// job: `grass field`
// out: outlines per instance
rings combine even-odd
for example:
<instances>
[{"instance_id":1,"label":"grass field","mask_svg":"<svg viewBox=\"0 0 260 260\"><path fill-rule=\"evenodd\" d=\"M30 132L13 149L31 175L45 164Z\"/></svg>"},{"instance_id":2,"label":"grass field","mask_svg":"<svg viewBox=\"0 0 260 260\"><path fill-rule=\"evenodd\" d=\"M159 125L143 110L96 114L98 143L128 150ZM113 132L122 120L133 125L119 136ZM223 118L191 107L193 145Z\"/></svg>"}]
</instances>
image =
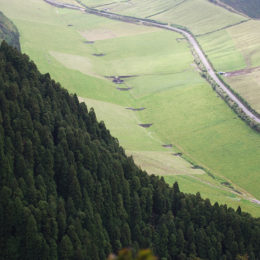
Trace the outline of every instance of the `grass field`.
<instances>
[{"instance_id":1,"label":"grass field","mask_svg":"<svg viewBox=\"0 0 260 260\"><path fill-rule=\"evenodd\" d=\"M233 71L251 67L260 66L260 40L259 21L255 20L250 20L244 23L238 24L242 21L248 20L246 17L230 12L223 8L210 3L206 0L177 0L173 1L151 0L140 1L136 0L128 1L124 2L107 0L105 6L99 6L100 9L141 17L146 17L164 22L182 25L190 29L195 34L202 34L214 32L198 38L200 43L216 69L219 71ZM258 95L259 83L250 79L253 77L259 78L259 74L255 72L247 77L240 77L234 80L227 80L231 87L240 94L256 110L260 112L258 104L260 100L260 96ZM82 0L82 2L90 6L93 4L93 0ZM215 31L228 26L232 26L218 31Z\"/></svg>"},{"instance_id":2,"label":"grass field","mask_svg":"<svg viewBox=\"0 0 260 260\"><path fill-rule=\"evenodd\" d=\"M251 106L258 112L260 113L260 68L258 69L245 75L241 75L229 77L224 77L225 81L235 89L237 93L239 93L242 97L246 99Z\"/></svg>"},{"instance_id":3,"label":"grass field","mask_svg":"<svg viewBox=\"0 0 260 260\"><path fill-rule=\"evenodd\" d=\"M81 99L86 101L89 107L93 106L99 120L104 120L113 135L117 137L128 153L133 155L138 165L152 173L166 175L171 179L174 174L186 192L203 191L203 196L236 207L239 201L243 208L260 217L260 208L235 194L221 184L222 181L229 181L237 189L260 199L260 192L258 188L258 177L260 166L259 136L241 121L236 116L212 90L208 84L201 78L192 64L193 58L186 42L177 40L180 36L174 33L157 29L127 24L70 10L53 8L40 0L29 0L22 4L18 0L0 1L2 9L15 23L20 31L22 50L30 55L42 72L48 72L67 89L71 92L76 92ZM192 165L181 157L172 154L183 153L183 157L209 170L217 178L213 179L199 169L193 169ZM103 76L119 76L121 75L131 75L135 77L125 79L125 84L117 85ZM146 107L143 111L129 111L125 107ZM138 123L152 123L151 128L141 128ZM130 91L119 91L116 87L132 87ZM172 144L173 148L163 148L162 144ZM104 56L96 56L92 54L104 54ZM192 188L187 189L192 182ZM95 41L90 43L85 41Z\"/></svg>"},{"instance_id":4,"label":"grass field","mask_svg":"<svg viewBox=\"0 0 260 260\"><path fill-rule=\"evenodd\" d=\"M228 205L232 205L235 209L240 205L242 205L249 211L254 215L259 216L259 206L255 206L250 202L246 200L239 198L234 192L233 194L219 186L212 184L207 180L202 181L195 176L179 175L172 176L164 176L165 181L172 185L176 180L179 184L180 190L187 193L191 193L195 194L199 191L202 198L208 198L209 193L211 197L211 203L212 205L216 202L220 201Z\"/></svg>"},{"instance_id":5,"label":"grass field","mask_svg":"<svg viewBox=\"0 0 260 260\"><path fill-rule=\"evenodd\" d=\"M230 12L218 6L212 4L205 0L147 0L141 1L137 0L125 1L112 1L106 0L107 5L99 7L101 9L133 16L153 19L172 24L179 24L187 27L195 34L200 34L209 32L238 23L246 19L245 17ZM94 2L91 0L82 0L82 3L91 6Z\"/></svg>"},{"instance_id":6,"label":"grass field","mask_svg":"<svg viewBox=\"0 0 260 260\"><path fill-rule=\"evenodd\" d=\"M260 21L249 21L239 25L224 30L200 37L198 39L205 52L215 67L217 71L234 71L253 68L260 66L260 33L259 29ZM260 75L260 70L255 70L245 74L238 75L234 77L224 77L223 79L251 105L256 111L260 112L260 85L259 81Z\"/></svg>"},{"instance_id":7,"label":"grass field","mask_svg":"<svg viewBox=\"0 0 260 260\"><path fill-rule=\"evenodd\" d=\"M225 30L206 35L198 38L201 45L204 51L209 58L212 63L217 71L230 71L239 70L245 68L246 66L245 60L241 52L237 49L233 40L229 33Z\"/></svg>"},{"instance_id":8,"label":"grass field","mask_svg":"<svg viewBox=\"0 0 260 260\"><path fill-rule=\"evenodd\" d=\"M180 5L175 8L168 11L152 17L154 19L164 21L170 23L179 24L185 26L191 30L195 34L200 34L209 32L234 24L246 19L245 18L234 13L231 13L224 9L220 7L213 5L207 1L203 0L188 0L190 1L185 1Z\"/></svg>"}]
</instances>

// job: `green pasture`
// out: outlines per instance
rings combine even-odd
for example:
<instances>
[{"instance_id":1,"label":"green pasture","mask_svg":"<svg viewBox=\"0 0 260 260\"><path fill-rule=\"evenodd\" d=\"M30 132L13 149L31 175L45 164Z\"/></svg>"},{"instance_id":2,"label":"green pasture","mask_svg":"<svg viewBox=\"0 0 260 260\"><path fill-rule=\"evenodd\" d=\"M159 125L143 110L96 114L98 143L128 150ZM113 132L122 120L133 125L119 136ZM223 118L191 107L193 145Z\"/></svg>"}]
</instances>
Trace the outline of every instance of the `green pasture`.
<instances>
[{"instance_id":1,"label":"green pasture","mask_svg":"<svg viewBox=\"0 0 260 260\"><path fill-rule=\"evenodd\" d=\"M253 67L260 66L260 33L259 29L260 21L249 21L244 23L231 27L227 29L206 35L198 37L199 42L207 55L217 70L232 71L242 69L248 67L248 68Z\"/></svg>"},{"instance_id":2,"label":"green pasture","mask_svg":"<svg viewBox=\"0 0 260 260\"><path fill-rule=\"evenodd\" d=\"M75 5L80 6L80 4L75 0L64 0L61 2Z\"/></svg>"},{"instance_id":3,"label":"green pasture","mask_svg":"<svg viewBox=\"0 0 260 260\"><path fill-rule=\"evenodd\" d=\"M189 60L191 55L187 52L186 43L177 44L176 35L156 29L121 23L102 18L64 9L58 9L44 4L39 6L35 5L35 8L46 9L43 16L30 16L27 20L27 13L19 19L13 18L21 33L21 41L23 50L31 56L43 73L48 72L66 88L71 92L76 92L79 97L88 99L88 107L94 106L100 119L104 119L112 133L119 138L121 144L129 150L140 150L150 151L155 150L159 153L164 151L161 140L155 135L150 135L148 131L138 125L141 121L134 112L124 108L138 105L130 92L120 92L112 82L104 78L105 75L115 75L126 74L130 72L135 74L140 73L144 74L155 73L155 66L162 67L157 71L161 74L166 67L164 63L171 64L171 59L177 59L181 53L178 52L177 45L182 45L181 49ZM88 38L82 36L82 32L86 33L91 32L91 37L100 38L101 22L105 23L104 29L113 35L106 40L105 47L102 40L97 41L93 45L84 43ZM172 65L165 73L171 73L185 67L185 61L179 63L179 69ZM178 165L183 164L182 168L189 170L191 166L184 159L178 159ZM131 65L127 59L127 47L130 51L130 45L135 46L131 51L132 57ZM167 51L164 55L160 54L161 47L171 49L172 55L167 56ZM96 57L91 54L105 51L106 57ZM169 43L158 45L164 35ZM145 57L149 58L149 51L152 62L147 66ZM10 15L15 15L19 8L10 10ZM146 45L144 41L153 41L153 46ZM143 48L150 50L142 53ZM50 19L46 18L49 11ZM84 18L87 25L83 26Z\"/></svg>"},{"instance_id":4,"label":"green pasture","mask_svg":"<svg viewBox=\"0 0 260 260\"><path fill-rule=\"evenodd\" d=\"M158 29L123 23L71 10L54 8L40 0L30 0L23 3L17 0L0 1L2 9L15 23L20 31L22 50L30 55L42 72L47 72L72 93L76 92L79 97L87 103L88 107L94 106L98 119L103 120L113 135L117 137L129 155L132 154L139 166L151 173L170 176L176 174L196 177L190 192L199 191L205 184L205 196L217 201L217 190L211 193L211 187L219 185L220 180L228 180L240 190L244 190L259 199L260 195L257 183L260 166L258 148L260 144L259 135L255 133L235 115L200 76L193 65L193 58L185 41L176 41L181 35ZM212 183L202 180L209 178L201 169L193 169L191 164L181 157L172 154L183 153L183 157L205 168L219 178ZM121 75L131 75L135 77L125 79L125 84L118 86L104 76L119 76ZM260 212L252 203L241 201L241 206L256 215ZM225 194L219 195L219 202L226 202L226 193L233 197L228 189ZM146 107L143 111L129 111L125 107ZM151 128L142 128L139 123L152 123ZM116 87L132 87L130 91L119 91ZM177 177L185 188L186 179ZM162 144L172 144L173 148L163 148ZM237 206L236 201L230 200L229 205ZM92 54L104 53L99 57ZM94 40L93 44L85 43Z\"/></svg>"},{"instance_id":5,"label":"green pasture","mask_svg":"<svg viewBox=\"0 0 260 260\"><path fill-rule=\"evenodd\" d=\"M229 77L225 77L224 80L238 93L260 114L260 69L257 69L257 70L247 74Z\"/></svg>"},{"instance_id":6,"label":"green pasture","mask_svg":"<svg viewBox=\"0 0 260 260\"><path fill-rule=\"evenodd\" d=\"M140 151L144 150L149 151L164 151L161 145L160 139L155 135L157 134L150 135L149 131L148 131L137 124L142 123L138 117L138 112L134 113L134 112L127 109L123 106L118 105L106 102L96 100L92 99L79 99L85 101L88 107L94 107L96 112L98 120L105 120L105 122L112 135L116 137L120 140L120 144L125 147L130 151ZM122 93L123 95L126 93Z\"/></svg>"},{"instance_id":7,"label":"green pasture","mask_svg":"<svg viewBox=\"0 0 260 260\"><path fill-rule=\"evenodd\" d=\"M164 148L164 151L135 151L127 152L128 154L133 156L136 164L143 169L145 169L148 173L158 175L164 175L168 176L179 175L197 175L201 176L206 174L202 169L193 169L189 162L185 161L179 156L174 155L173 150L168 148Z\"/></svg>"},{"instance_id":8,"label":"green pasture","mask_svg":"<svg viewBox=\"0 0 260 260\"><path fill-rule=\"evenodd\" d=\"M216 97L216 93L210 89L208 85L204 83L192 83L187 81L186 85L179 88L173 88L168 90L143 99L142 103L147 107L153 106L153 111L146 110L141 114L148 122L157 120L152 129L167 143L173 143L185 154L186 154L200 165L206 167L213 173L219 176L224 176L241 187L258 197L260 196L258 183L259 161L260 152L258 148L260 144L259 134L255 133L230 110L224 103L222 99ZM199 77L194 73L193 78Z\"/></svg>"},{"instance_id":9,"label":"green pasture","mask_svg":"<svg viewBox=\"0 0 260 260\"><path fill-rule=\"evenodd\" d=\"M129 1L115 2L113 3L99 8L104 10L105 9L113 12L124 13L131 16L147 18L159 13L163 13L166 11L174 8L180 4L182 4L183 0L175 0L171 1L165 0L167 1L161 0L143 0L145 1L131 0L133 1ZM87 0L84 0L87 6Z\"/></svg>"},{"instance_id":10,"label":"green pasture","mask_svg":"<svg viewBox=\"0 0 260 260\"><path fill-rule=\"evenodd\" d=\"M253 67L260 66L260 30L259 32L260 21L258 20L252 20L234 27L230 28L227 30L233 40L236 47L242 54L245 60L247 67Z\"/></svg>"},{"instance_id":11,"label":"green pasture","mask_svg":"<svg viewBox=\"0 0 260 260\"><path fill-rule=\"evenodd\" d=\"M231 193L225 189L225 187L218 186L213 184L206 181L201 181L197 176L177 175L172 176L163 176L166 182L172 185L176 180L179 184L180 190L186 193L191 193L195 194L198 192L200 193L201 197L205 199L210 197L210 199L212 206L216 202L221 202L225 204L229 207L233 207L236 210L239 205L242 209L242 210L250 213L255 216L260 216L259 214L260 206L256 204L252 204L250 201L242 199L235 193Z\"/></svg>"},{"instance_id":12,"label":"green pasture","mask_svg":"<svg viewBox=\"0 0 260 260\"><path fill-rule=\"evenodd\" d=\"M156 30L158 31L140 35L125 37L110 39L97 42L96 46L99 52L106 54L102 59L96 59L102 63L109 63L109 67L103 68L98 65L97 69L105 71L107 75L114 73L114 75L137 75L150 74L173 73L184 70L187 66L187 62L192 61L189 52L187 52L187 45L185 42L179 43L176 40L177 34L161 30Z\"/></svg>"},{"instance_id":13,"label":"green pasture","mask_svg":"<svg viewBox=\"0 0 260 260\"><path fill-rule=\"evenodd\" d=\"M236 48L235 43L230 35L227 31L223 30L223 31L216 32L205 36L198 37L199 42L205 53L208 57L216 70L219 71L231 71L243 69L246 65L245 60L241 52Z\"/></svg>"},{"instance_id":14,"label":"green pasture","mask_svg":"<svg viewBox=\"0 0 260 260\"><path fill-rule=\"evenodd\" d=\"M137 0L127 1L111 1L107 0L105 6L101 6L100 9L107 10L112 12L124 14L137 17L148 18L172 24L177 24L188 27L194 34L201 34L214 31L224 27L236 24L247 19L240 15L230 12L225 9L213 4L206 0L176 0L172 1L168 0L147 0L141 1ZM93 2L92 0L82 0L82 3L91 6Z\"/></svg>"},{"instance_id":15,"label":"green pasture","mask_svg":"<svg viewBox=\"0 0 260 260\"><path fill-rule=\"evenodd\" d=\"M205 0L172 1L152 0L148 0L142 1L135 0L128 2L114 2L106 1L107 5L99 8L114 12L123 13L129 15L141 17L147 17L164 22L182 25L190 29L195 34L200 34L211 33L198 38L200 43L216 69L219 71L230 71L239 70L248 67L260 66L260 40L259 21L255 20L250 20L244 23L238 24L246 18L234 13L228 11ZM230 85L258 111L258 107L259 99L256 90L258 91L258 83L248 86L248 83L254 83L246 77L240 77L241 82L238 86L235 81L229 81ZM85 4L90 5L92 0L82 0ZM241 85L245 86L241 91ZM224 29L230 25L231 27Z\"/></svg>"},{"instance_id":16,"label":"green pasture","mask_svg":"<svg viewBox=\"0 0 260 260\"><path fill-rule=\"evenodd\" d=\"M110 0L112 1L108 0L79 0L83 3L91 7L96 7L106 5L113 3L120 2L120 0Z\"/></svg>"},{"instance_id":17,"label":"green pasture","mask_svg":"<svg viewBox=\"0 0 260 260\"><path fill-rule=\"evenodd\" d=\"M260 33L259 28L260 22L256 20L254 21L249 21L215 33L198 37L199 42L217 71L225 71L227 72L253 68L260 66ZM260 111L259 100L260 102L260 86L259 82L260 76L260 70L253 70L252 72L248 71L239 75L231 77L224 77L223 79L253 107L256 111Z\"/></svg>"},{"instance_id":18,"label":"green pasture","mask_svg":"<svg viewBox=\"0 0 260 260\"><path fill-rule=\"evenodd\" d=\"M243 20L245 20L245 18L239 15L230 12L225 9L210 3L209 1L203 0L189 0L187 1L183 1L183 4L177 6L177 7L163 13L153 16L153 19L163 21L169 23L177 24L182 25L188 28L195 34L201 34L209 32L234 24L238 23Z\"/></svg>"}]
</instances>

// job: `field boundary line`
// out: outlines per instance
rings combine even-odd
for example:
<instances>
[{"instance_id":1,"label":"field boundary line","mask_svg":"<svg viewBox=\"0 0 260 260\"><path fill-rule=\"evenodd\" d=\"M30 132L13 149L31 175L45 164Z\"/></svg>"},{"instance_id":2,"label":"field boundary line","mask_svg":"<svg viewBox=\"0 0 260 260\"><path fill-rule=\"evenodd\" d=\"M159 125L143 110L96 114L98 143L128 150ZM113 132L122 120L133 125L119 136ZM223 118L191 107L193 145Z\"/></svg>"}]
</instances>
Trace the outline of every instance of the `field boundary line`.
<instances>
[{"instance_id":1,"label":"field boundary line","mask_svg":"<svg viewBox=\"0 0 260 260\"><path fill-rule=\"evenodd\" d=\"M149 18L163 13L168 11L182 4L188 0L184 0L178 3L172 7L161 11L151 15L145 17L145 18Z\"/></svg>"},{"instance_id":2,"label":"field boundary line","mask_svg":"<svg viewBox=\"0 0 260 260\"><path fill-rule=\"evenodd\" d=\"M250 19L243 20L234 24L231 24L215 30L213 31L208 32L201 34L197 34L194 36L199 37L209 35L214 33L217 32L230 28L237 26L243 23L245 23L252 20L253 19L248 18Z\"/></svg>"}]
</instances>

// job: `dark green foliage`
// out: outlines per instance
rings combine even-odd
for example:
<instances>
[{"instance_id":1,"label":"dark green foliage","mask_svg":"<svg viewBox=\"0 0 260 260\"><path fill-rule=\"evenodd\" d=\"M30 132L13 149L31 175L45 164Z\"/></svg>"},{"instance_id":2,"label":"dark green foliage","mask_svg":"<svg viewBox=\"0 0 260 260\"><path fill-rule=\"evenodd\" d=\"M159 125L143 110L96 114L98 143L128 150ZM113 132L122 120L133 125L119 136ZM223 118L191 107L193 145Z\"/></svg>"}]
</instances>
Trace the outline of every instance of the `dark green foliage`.
<instances>
[{"instance_id":1,"label":"dark green foliage","mask_svg":"<svg viewBox=\"0 0 260 260\"><path fill-rule=\"evenodd\" d=\"M219 1L230 6L234 9L252 18L260 18L260 1L258 0L221 0ZM209 0L210 2L217 3L217 1L215 0Z\"/></svg>"},{"instance_id":2,"label":"dark green foliage","mask_svg":"<svg viewBox=\"0 0 260 260\"><path fill-rule=\"evenodd\" d=\"M208 200L202 200L199 193L195 195L186 195L181 193L176 182L171 189L162 178L148 175L135 166L133 160L125 155L117 140L112 137L103 122L97 122L93 108L88 112L86 105L79 102L75 95L70 95L50 78L49 74L41 75L27 56L20 53L3 42L0 49L0 259L105 259L112 252L116 252L123 247L131 247L135 253L140 249L150 247L161 259L213 259L241 259L247 255L254 259L260 259L260 221L243 212L239 208L236 212L232 209L216 204L212 206Z\"/></svg>"},{"instance_id":3,"label":"dark green foliage","mask_svg":"<svg viewBox=\"0 0 260 260\"><path fill-rule=\"evenodd\" d=\"M5 41L10 45L16 48L18 49L16 50L20 50L19 33L16 27L11 20L9 20L0 10L0 44L3 40ZM12 92L14 87L10 85L10 89L12 89Z\"/></svg>"}]
</instances>

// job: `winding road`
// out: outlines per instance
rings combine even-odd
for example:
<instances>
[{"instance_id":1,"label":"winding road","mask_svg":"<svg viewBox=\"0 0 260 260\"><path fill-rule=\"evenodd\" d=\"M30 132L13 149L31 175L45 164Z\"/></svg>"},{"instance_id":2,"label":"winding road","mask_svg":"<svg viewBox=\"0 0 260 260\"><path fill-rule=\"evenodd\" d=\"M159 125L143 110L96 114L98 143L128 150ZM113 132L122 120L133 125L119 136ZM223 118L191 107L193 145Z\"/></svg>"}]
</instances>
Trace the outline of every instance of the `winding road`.
<instances>
[{"instance_id":1,"label":"winding road","mask_svg":"<svg viewBox=\"0 0 260 260\"><path fill-rule=\"evenodd\" d=\"M215 82L228 96L233 102L237 104L240 109L250 118L257 123L260 123L260 118L251 112L242 101L237 98L237 96L232 93L218 77L215 72L212 66L203 52L201 48L192 34L182 29L169 25L162 24L154 21L150 21L146 19L131 17L109 12L88 7L84 5L85 8L71 4L64 3L53 0L43 0L46 2L57 7L64 8L74 9L101 16L106 17L110 19L114 19L119 20L125 22L139 24L146 26L150 26L168 30L176 32L181 34L187 39L194 49L204 66L210 76Z\"/></svg>"}]
</instances>

